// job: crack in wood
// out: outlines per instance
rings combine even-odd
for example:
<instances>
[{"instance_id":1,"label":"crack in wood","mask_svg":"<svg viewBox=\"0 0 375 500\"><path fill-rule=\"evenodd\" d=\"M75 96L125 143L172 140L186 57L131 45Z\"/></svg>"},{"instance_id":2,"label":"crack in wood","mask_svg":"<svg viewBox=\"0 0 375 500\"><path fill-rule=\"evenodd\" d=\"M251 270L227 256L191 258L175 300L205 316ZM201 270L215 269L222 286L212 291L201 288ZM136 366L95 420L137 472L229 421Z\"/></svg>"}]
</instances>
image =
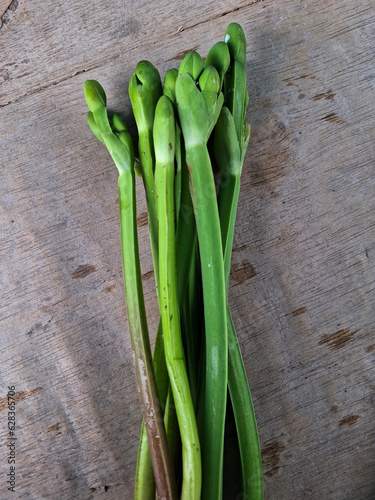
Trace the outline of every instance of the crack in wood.
<instances>
[{"instance_id":1,"label":"crack in wood","mask_svg":"<svg viewBox=\"0 0 375 500\"><path fill-rule=\"evenodd\" d=\"M179 32L189 30L201 25L203 25L216 19L219 19L227 15L240 11L240 10L265 1L267 0L253 0L241 6L240 6L223 12L213 17L200 22L198 22L192 25L187 27L183 27Z\"/></svg>"},{"instance_id":2,"label":"crack in wood","mask_svg":"<svg viewBox=\"0 0 375 500\"><path fill-rule=\"evenodd\" d=\"M54 433L56 432L55 436L61 435L62 433L60 431L62 424L59 422L57 422L57 423L49 427L46 432L49 433L54 432Z\"/></svg>"},{"instance_id":3,"label":"crack in wood","mask_svg":"<svg viewBox=\"0 0 375 500\"><path fill-rule=\"evenodd\" d=\"M323 99L330 100L334 98L336 94L334 93L333 93L332 89L329 89L327 92L319 93L312 97L312 100L317 101Z\"/></svg>"},{"instance_id":4,"label":"crack in wood","mask_svg":"<svg viewBox=\"0 0 375 500\"><path fill-rule=\"evenodd\" d=\"M233 9L226 11L223 13L217 16L217 18L223 17L232 13L237 12L243 8L248 7L252 5L260 3L266 1L264 0L254 0L250 2L249 3L242 6L237 7Z\"/></svg>"},{"instance_id":5,"label":"crack in wood","mask_svg":"<svg viewBox=\"0 0 375 500\"><path fill-rule=\"evenodd\" d=\"M77 71L72 74L44 85L41 85L30 90L15 99L2 104L0 104L0 108L4 107L8 105L16 103L20 101L27 96L32 95L38 92L46 90L61 83L63 83L72 78L78 75L80 75L88 71L94 70L104 65L108 62L112 62L122 56L119 55L110 60L105 61L105 63L95 66L81 70Z\"/></svg>"},{"instance_id":6,"label":"crack in wood","mask_svg":"<svg viewBox=\"0 0 375 500\"><path fill-rule=\"evenodd\" d=\"M167 62L169 62L177 60L183 60L186 55L191 51L197 51L198 47L199 46L195 46L190 49L186 49L186 50L180 52L171 58L167 59Z\"/></svg>"}]
</instances>

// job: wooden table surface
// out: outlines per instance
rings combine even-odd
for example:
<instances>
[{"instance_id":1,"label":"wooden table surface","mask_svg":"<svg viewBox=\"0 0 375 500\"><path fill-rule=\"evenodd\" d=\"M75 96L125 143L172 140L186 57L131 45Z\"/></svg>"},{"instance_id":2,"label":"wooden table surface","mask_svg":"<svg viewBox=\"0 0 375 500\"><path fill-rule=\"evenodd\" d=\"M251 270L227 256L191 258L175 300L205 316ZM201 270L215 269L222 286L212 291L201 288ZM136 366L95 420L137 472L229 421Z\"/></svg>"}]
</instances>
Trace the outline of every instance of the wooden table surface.
<instances>
[{"instance_id":1,"label":"wooden table surface","mask_svg":"<svg viewBox=\"0 0 375 500\"><path fill-rule=\"evenodd\" d=\"M125 311L119 232L117 171L105 149L87 127L83 84L86 79L98 79L107 91L109 106L131 120L131 108L126 88L138 60L149 59L163 75L168 68L178 66L186 51L196 49L204 56L215 42L223 39L226 26L233 21L242 23L248 42L247 78L250 95L248 118L253 130L243 172L230 283L230 301L254 401L264 463L265 498L271 500L298 499L340 500L375 499L375 396L374 392L375 314L375 177L374 165L375 11L373 1L325 0L307 1L285 0L178 2L59 0L0 0L0 218L0 332L1 348L0 439L0 499L132 499L141 418ZM154 340L158 318L143 189L138 182L138 215L143 281L149 325ZM9 469L8 388L14 386L16 394L16 495L6 490ZM243 498L236 494L227 490L227 499ZM229 475L235 475L236 467L229 462Z\"/></svg>"}]
</instances>

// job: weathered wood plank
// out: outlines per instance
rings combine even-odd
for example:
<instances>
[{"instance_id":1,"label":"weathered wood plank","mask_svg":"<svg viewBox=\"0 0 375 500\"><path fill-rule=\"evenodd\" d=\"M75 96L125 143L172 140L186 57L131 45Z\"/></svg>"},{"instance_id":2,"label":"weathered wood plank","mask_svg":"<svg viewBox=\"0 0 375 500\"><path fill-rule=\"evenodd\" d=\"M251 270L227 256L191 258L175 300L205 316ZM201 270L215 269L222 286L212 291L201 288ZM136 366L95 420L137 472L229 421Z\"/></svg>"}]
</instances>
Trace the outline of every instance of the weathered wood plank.
<instances>
[{"instance_id":1,"label":"weathered wood plank","mask_svg":"<svg viewBox=\"0 0 375 500\"><path fill-rule=\"evenodd\" d=\"M43 2L16 0L16 10L10 22L0 30L0 44L5 47L6 61L0 67L1 88L0 97L0 105L14 101L23 95L29 94L71 77L80 72L103 66L109 61L121 58L130 50L137 49L140 55L145 48L157 41L164 40L164 44L173 46L176 35L184 31L188 40L190 31L196 24L203 24L250 3L245 1L215 1L188 3L180 2L178 8L172 10L169 3L164 1L150 2L143 0L139 2L125 2L118 0L110 2L93 2L86 0L80 2L47 0Z\"/></svg>"},{"instance_id":2,"label":"weathered wood plank","mask_svg":"<svg viewBox=\"0 0 375 500\"><path fill-rule=\"evenodd\" d=\"M212 43L220 39L229 21L241 21L249 43L247 68L252 131L249 152L245 162L234 246L230 301L253 394L264 460L266 498L368 499L374 497L374 309L375 257L374 190L374 15L371 2L330 1L309 3L262 1L221 17L225 5L187 5L170 13L145 6L138 33L120 33L118 13L127 11L139 20L138 7L107 2L86 15L83 2L70 11L55 4L20 3L15 15L34 15L30 21L13 19L0 34L7 44L6 63L20 61L11 78L1 83L2 102L15 101L0 108L1 188L0 218L1 354L0 433L3 444L7 438L5 397L8 385L17 385L17 481L19 498L132 498L140 416L125 314L118 226L116 171L109 158L86 125L82 89L85 78L97 78L107 90L110 106L131 116L126 87L137 60L147 57L164 73L169 66L178 64L184 50L196 47L204 56ZM145 216L146 204L139 184L138 197L140 244L148 318L154 336L158 317ZM22 59L32 60L32 74L23 76ZM5 478L9 465L3 460L0 464L1 477ZM89 45L100 36L100 51ZM46 15L35 28L42 8ZM175 26L191 27L177 34ZM0 497L7 498L3 480ZM59 45L66 33L72 38ZM158 33L165 22L165 35Z\"/></svg>"}]
</instances>

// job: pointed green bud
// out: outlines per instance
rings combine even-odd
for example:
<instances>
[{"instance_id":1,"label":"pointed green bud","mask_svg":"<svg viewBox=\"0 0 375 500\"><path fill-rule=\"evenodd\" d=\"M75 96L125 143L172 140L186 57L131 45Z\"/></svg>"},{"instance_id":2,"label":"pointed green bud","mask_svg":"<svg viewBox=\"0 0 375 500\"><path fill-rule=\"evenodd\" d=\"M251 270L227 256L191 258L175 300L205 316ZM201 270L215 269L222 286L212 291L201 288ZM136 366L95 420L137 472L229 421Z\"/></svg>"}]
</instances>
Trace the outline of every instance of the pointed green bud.
<instances>
[{"instance_id":1,"label":"pointed green bud","mask_svg":"<svg viewBox=\"0 0 375 500\"><path fill-rule=\"evenodd\" d=\"M177 108L186 148L192 147L198 144L206 144L219 115L224 99L222 92L216 93L219 85L219 78L217 72L214 68L207 68L207 76L202 76L202 84L204 88L210 89L202 92L189 74L184 74L179 76L176 83L176 94Z\"/></svg>"},{"instance_id":2,"label":"pointed green bud","mask_svg":"<svg viewBox=\"0 0 375 500\"><path fill-rule=\"evenodd\" d=\"M200 55L195 51L190 51L185 57L181 63L179 70L179 75L188 74L191 76L194 81L197 81L199 77L203 70L204 66L203 61Z\"/></svg>"},{"instance_id":3,"label":"pointed green bud","mask_svg":"<svg viewBox=\"0 0 375 500\"><path fill-rule=\"evenodd\" d=\"M106 107L106 95L104 90L102 86L97 81L93 80L87 80L84 85L84 92L87 104L89 109L94 113L101 107Z\"/></svg>"},{"instance_id":4,"label":"pointed green bud","mask_svg":"<svg viewBox=\"0 0 375 500\"><path fill-rule=\"evenodd\" d=\"M128 129L124 120L116 113L115 112L112 116L111 122L112 130L117 133L119 133L125 131L126 131L127 133Z\"/></svg>"},{"instance_id":5,"label":"pointed green bud","mask_svg":"<svg viewBox=\"0 0 375 500\"><path fill-rule=\"evenodd\" d=\"M135 74L137 78L138 84L143 86L150 91L155 90L159 91L161 87L161 80L160 75L158 71L150 61L143 60L138 63L136 67Z\"/></svg>"},{"instance_id":6,"label":"pointed green bud","mask_svg":"<svg viewBox=\"0 0 375 500\"><path fill-rule=\"evenodd\" d=\"M185 73L179 76L176 82L176 94L177 108L186 148L192 147L199 143L204 144L206 139L207 131L210 125L209 118L204 98L201 93L195 82L190 75Z\"/></svg>"},{"instance_id":7,"label":"pointed green bud","mask_svg":"<svg viewBox=\"0 0 375 500\"><path fill-rule=\"evenodd\" d=\"M107 148L118 169L120 175L127 170L134 168L134 147L129 133L127 132L125 123L119 116L115 114L112 119L112 127L108 117L106 106L106 98L104 90L99 83L93 80L88 80L85 84L84 89L86 100L90 111L87 116L88 123L93 132L96 136Z\"/></svg>"},{"instance_id":8,"label":"pointed green bud","mask_svg":"<svg viewBox=\"0 0 375 500\"><path fill-rule=\"evenodd\" d=\"M122 143L123 144L126 146L129 152L130 157L132 157L134 163L134 154L135 156L133 142L131 136L128 131L123 130L123 131L120 132L118 137Z\"/></svg>"},{"instance_id":9,"label":"pointed green bud","mask_svg":"<svg viewBox=\"0 0 375 500\"><path fill-rule=\"evenodd\" d=\"M92 112L90 110L87 114L87 121L92 131L98 140L104 144L103 138L101 133L97 125L94 117Z\"/></svg>"},{"instance_id":10,"label":"pointed green bud","mask_svg":"<svg viewBox=\"0 0 375 500\"><path fill-rule=\"evenodd\" d=\"M137 64L135 73L131 77L129 85L129 94L138 130L140 132L147 130L152 130L154 117L155 108L158 100L162 94L162 85L160 75L157 69L148 61L142 61Z\"/></svg>"},{"instance_id":11,"label":"pointed green bud","mask_svg":"<svg viewBox=\"0 0 375 500\"><path fill-rule=\"evenodd\" d=\"M237 23L232 23L228 25L225 35L225 43L227 43L229 48L231 59L233 61L237 61L245 67L246 59L246 40L244 32L241 26Z\"/></svg>"},{"instance_id":12,"label":"pointed green bud","mask_svg":"<svg viewBox=\"0 0 375 500\"><path fill-rule=\"evenodd\" d=\"M87 80L84 85L84 92L87 104L89 108L93 115L97 128L101 134L111 131L106 108L106 96L105 92L103 88L97 81L93 80ZM92 120L90 117L91 122L92 124Z\"/></svg>"},{"instance_id":13,"label":"pointed green bud","mask_svg":"<svg viewBox=\"0 0 375 500\"><path fill-rule=\"evenodd\" d=\"M220 92L221 86L220 81L220 77L218 71L212 66L208 66L203 72L199 78L199 87L202 92L209 92L214 93L216 98Z\"/></svg>"},{"instance_id":14,"label":"pointed green bud","mask_svg":"<svg viewBox=\"0 0 375 500\"><path fill-rule=\"evenodd\" d=\"M223 83L224 76L228 69L230 64L230 52L228 46L225 42L218 42L212 47L207 55L205 62L205 68L211 66L215 67L218 72L220 79L220 89Z\"/></svg>"},{"instance_id":15,"label":"pointed green bud","mask_svg":"<svg viewBox=\"0 0 375 500\"><path fill-rule=\"evenodd\" d=\"M213 66L208 66L203 72L199 80L199 86L206 105L206 108L208 113L210 125L207 132L207 140L213 129L218 118L224 99L223 93L221 91L220 77L217 71Z\"/></svg>"},{"instance_id":16,"label":"pointed green bud","mask_svg":"<svg viewBox=\"0 0 375 500\"><path fill-rule=\"evenodd\" d=\"M174 68L173 68L169 70L168 70L166 74L164 79L163 90L163 94L169 97L169 98L175 106L176 102L175 93L175 88L176 82L178 75L178 70Z\"/></svg>"}]
</instances>

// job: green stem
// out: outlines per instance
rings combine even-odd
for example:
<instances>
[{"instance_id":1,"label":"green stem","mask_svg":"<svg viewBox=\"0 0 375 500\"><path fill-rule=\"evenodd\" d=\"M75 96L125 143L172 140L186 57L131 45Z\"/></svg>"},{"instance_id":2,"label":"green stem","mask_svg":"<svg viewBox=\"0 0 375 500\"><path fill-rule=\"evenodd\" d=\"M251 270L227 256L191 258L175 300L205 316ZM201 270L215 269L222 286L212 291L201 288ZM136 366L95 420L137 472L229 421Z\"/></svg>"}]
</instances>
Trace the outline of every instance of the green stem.
<instances>
[{"instance_id":1,"label":"green stem","mask_svg":"<svg viewBox=\"0 0 375 500\"><path fill-rule=\"evenodd\" d=\"M138 453L135 486L135 500L155 500L155 482L147 436L146 429L143 420L142 425ZM164 415L169 385L169 379L166 367L162 323L160 319L158 328L154 350L153 361L154 371L162 414ZM165 420L165 426L169 443L170 432L168 428L168 424Z\"/></svg>"},{"instance_id":2,"label":"green stem","mask_svg":"<svg viewBox=\"0 0 375 500\"><path fill-rule=\"evenodd\" d=\"M203 475L204 480L202 499L220 499L222 495L223 450L227 388L227 365L228 359L227 342L226 301L224 271L220 227L215 187L210 158L206 146L201 143L186 149L186 159L189 170L191 191L195 215L201 260L204 306L206 345L206 364L204 417L202 441Z\"/></svg>"},{"instance_id":3,"label":"green stem","mask_svg":"<svg viewBox=\"0 0 375 500\"><path fill-rule=\"evenodd\" d=\"M227 305L228 344L228 385L236 426L241 458L243 485L243 494L250 500L261 500L263 496L262 462L256 421L250 391L241 353L231 315ZM229 279L235 222L240 188L240 178L242 166L240 155L237 155L238 167L228 170L222 174L221 182L219 186L218 201L224 258L226 292L228 298ZM222 158L216 158L221 164ZM219 121L218 126L223 122Z\"/></svg>"},{"instance_id":4,"label":"green stem","mask_svg":"<svg viewBox=\"0 0 375 500\"><path fill-rule=\"evenodd\" d=\"M181 148L181 187L175 183L175 189L181 189L180 210L177 227L176 242L177 287L177 293L179 308L182 307L187 286L189 271L194 254L192 248L194 248L196 239L196 231L194 214L189 186L189 176L185 159L185 151L181 134L179 147ZM143 425L142 426L138 456L136 479L137 491L136 500L141 500L150 498L154 496L155 488L155 484L148 447L146 431ZM169 379L165 361L163 333L162 332L162 322L160 317L159 326L155 344L153 361L154 365L156 382L158 387L160 401L163 409L169 385ZM170 423L173 419L165 420L166 429L169 443L173 439L174 428L170 428ZM179 440L179 430L175 435L175 439ZM177 126L176 128L176 148L177 146Z\"/></svg>"},{"instance_id":5,"label":"green stem","mask_svg":"<svg viewBox=\"0 0 375 500\"><path fill-rule=\"evenodd\" d=\"M182 169L183 155L182 150L183 148L181 131L178 125L176 123L176 169L174 186L175 196L175 203L176 223L177 227L178 225L179 218L180 212L181 199L182 181Z\"/></svg>"},{"instance_id":6,"label":"green stem","mask_svg":"<svg viewBox=\"0 0 375 500\"><path fill-rule=\"evenodd\" d=\"M193 246L194 259L192 259L188 282L188 289L184 299L182 310L183 326L183 333L184 343L186 347L186 353L189 381L194 407L197 408L198 376L200 358L203 323L203 299L201 291L201 281L199 259L197 244Z\"/></svg>"},{"instance_id":7,"label":"green stem","mask_svg":"<svg viewBox=\"0 0 375 500\"><path fill-rule=\"evenodd\" d=\"M196 239L196 228L193 205L189 185L189 174L186 162L184 145L181 134L181 195L176 237L176 256L178 273L177 278L177 292L179 307L182 307L187 288L188 279L192 261L194 257L194 251Z\"/></svg>"},{"instance_id":8,"label":"green stem","mask_svg":"<svg viewBox=\"0 0 375 500\"><path fill-rule=\"evenodd\" d=\"M112 157L119 172L118 186L119 192L121 239L124 279L129 329L134 357L135 370L149 446L152 464L154 469L159 497L172 500L176 498L177 494L172 465L158 395L151 355L143 293L139 256L136 216L136 206L134 160L134 151L132 141L125 123L118 115L113 115L112 126L109 120L106 108L106 96L104 90L98 82L91 80L87 80L84 87L86 101L90 110L88 117L88 121L96 136L104 143Z\"/></svg>"},{"instance_id":9,"label":"green stem","mask_svg":"<svg viewBox=\"0 0 375 500\"><path fill-rule=\"evenodd\" d=\"M158 70L148 61L143 60L138 63L132 76L129 83L129 95L133 110L134 116L137 126L139 138L138 147L141 166L142 174L146 197L151 245L157 291L159 290L158 285L159 276L158 267L158 250L157 215L154 182L154 175L155 159L153 139L153 129L155 110L158 100L162 94L162 84Z\"/></svg>"},{"instance_id":10,"label":"green stem","mask_svg":"<svg viewBox=\"0 0 375 500\"><path fill-rule=\"evenodd\" d=\"M119 189L121 236L124 276L129 328L135 360L135 369L143 410L143 415L159 497L174 499L177 495L173 472L161 410L159 403L152 362L143 293L139 257L136 218L136 206L134 169L120 173L118 183Z\"/></svg>"},{"instance_id":11,"label":"green stem","mask_svg":"<svg viewBox=\"0 0 375 500\"><path fill-rule=\"evenodd\" d=\"M159 262L158 239L158 229L157 210L155 196L154 173L155 160L154 157L154 150L152 140L152 130L139 131L139 154L142 171L143 183L144 184L147 207L149 230L155 280L157 292L159 296Z\"/></svg>"},{"instance_id":12,"label":"green stem","mask_svg":"<svg viewBox=\"0 0 375 500\"><path fill-rule=\"evenodd\" d=\"M229 308L227 308L228 340L229 357L228 364L228 384L235 420L240 451L242 470L243 490L244 498L251 500L262 500L263 494L262 461L256 421L252 400L245 369L241 353Z\"/></svg>"},{"instance_id":13,"label":"green stem","mask_svg":"<svg viewBox=\"0 0 375 500\"><path fill-rule=\"evenodd\" d=\"M201 464L199 440L194 411L187 374L181 334L177 290L176 266L175 229L174 168L174 128L173 105L167 97L162 97L157 106L154 131L158 136L156 155L155 177L157 193L157 201L159 224L159 253L160 303L163 327L166 362L181 435L183 462L183 478L181 499L188 500L199 500L201 489Z\"/></svg>"},{"instance_id":14,"label":"green stem","mask_svg":"<svg viewBox=\"0 0 375 500\"><path fill-rule=\"evenodd\" d=\"M231 263L232 249L233 243L235 222L240 188L240 174L236 175L232 175L228 173L224 173L222 176L218 194L218 203L220 218L220 223L222 238L222 243L224 258L224 269L226 289L226 296L228 300L229 279Z\"/></svg>"},{"instance_id":15,"label":"green stem","mask_svg":"<svg viewBox=\"0 0 375 500\"><path fill-rule=\"evenodd\" d=\"M176 413L176 409L174 401L173 396L171 385L169 385L168 395L166 401L166 405L164 419L167 435L168 442L174 470L175 478L178 486L181 473L181 442L179 425Z\"/></svg>"}]
</instances>

